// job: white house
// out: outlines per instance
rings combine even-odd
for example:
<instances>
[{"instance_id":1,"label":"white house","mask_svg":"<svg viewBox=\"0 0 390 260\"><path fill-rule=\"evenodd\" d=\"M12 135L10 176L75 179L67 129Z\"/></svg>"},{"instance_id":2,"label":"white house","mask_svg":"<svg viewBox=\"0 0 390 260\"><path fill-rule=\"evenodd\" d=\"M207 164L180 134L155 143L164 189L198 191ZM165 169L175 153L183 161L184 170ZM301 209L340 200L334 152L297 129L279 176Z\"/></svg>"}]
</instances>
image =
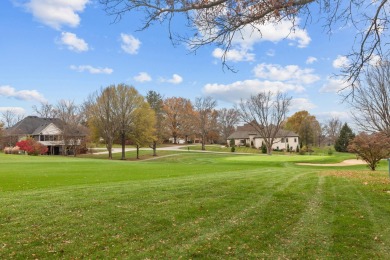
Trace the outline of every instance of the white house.
<instances>
[{"instance_id":1,"label":"white house","mask_svg":"<svg viewBox=\"0 0 390 260\"><path fill-rule=\"evenodd\" d=\"M261 147L264 142L264 138L261 137L254 127L248 124L244 124L243 126L238 126L236 131L228 137L227 144L230 145L230 140L234 139L234 144L237 146L249 146L254 147L258 149ZM272 149L279 150L283 150L287 151L289 148L291 151L295 151L299 145L299 135L291 131L287 130L280 129L276 134L273 145L272 144Z\"/></svg>"}]
</instances>

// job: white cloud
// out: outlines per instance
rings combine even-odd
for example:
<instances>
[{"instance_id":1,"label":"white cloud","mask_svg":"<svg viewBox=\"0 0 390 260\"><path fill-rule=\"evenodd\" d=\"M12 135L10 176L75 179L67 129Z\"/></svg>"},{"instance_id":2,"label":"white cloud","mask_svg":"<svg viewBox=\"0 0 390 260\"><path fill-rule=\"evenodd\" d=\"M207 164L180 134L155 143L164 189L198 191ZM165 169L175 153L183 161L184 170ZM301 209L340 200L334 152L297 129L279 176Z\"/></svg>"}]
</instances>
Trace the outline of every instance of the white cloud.
<instances>
[{"instance_id":1,"label":"white cloud","mask_svg":"<svg viewBox=\"0 0 390 260\"><path fill-rule=\"evenodd\" d=\"M137 54L141 44L140 40L136 38L129 34L127 34L121 33L121 40L122 42L121 47L126 53L131 54Z\"/></svg>"},{"instance_id":2,"label":"white cloud","mask_svg":"<svg viewBox=\"0 0 390 260\"><path fill-rule=\"evenodd\" d=\"M315 108L318 107L309 100L305 98L293 98L291 102L291 110L293 111L310 110Z\"/></svg>"},{"instance_id":3,"label":"white cloud","mask_svg":"<svg viewBox=\"0 0 390 260\"><path fill-rule=\"evenodd\" d=\"M78 66L72 65L71 64L70 69L75 70L79 72L83 72L86 71L92 74L111 74L113 71L113 69L109 68L104 68L96 67L98 68L88 65L80 65Z\"/></svg>"},{"instance_id":4,"label":"white cloud","mask_svg":"<svg viewBox=\"0 0 390 260\"><path fill-rule=\"evenodd\" d=\"M78 13L83 12L86 6L89 2L89 0L73 0L69 1L63 0L31 0L24 5L28 11L32 13L34 17L44 24L49 26L55 29L60 29L64 25L72 27L77 27L80 22L80 18Z\"/></svg>"},{"instance_id":5,"label":"white cloud","mask_svg":"<svg viewBox=\"0 0 390 260\"><path fill-rule=\"evenodd\" d=\"M179 75L178 74L174 74L173 73L172 78L169 79L161 78L160 79L161 82L166 82L174 84L181 84L179 83L183 82L183 78Z\"/></svg>"},{"instance_id":6,"label":"white cloud","mask_svg":"<svg viewBox=\"0 0 390 260\"><path fill-rule=\"evenodd\" d=\"M0 107L0 112L12 111L13 112L18 115L22 115L26 114L26 110L24 108L18 107Z\"/></svg>"},{"instance_id":7,"label":"white cloud","mask_svg":"<svg viewBox=\"0 0 390 260\"><path fill-rule=\"evenodd\" d=\"M253 48L255 44L266 41L270 41L274 43L277 43L283 40L288 40L291 45L295 45L301 48L307 47L311 41L311 39L306 30L294 26L292 22L286 19L276 22L271 22L261 25L247 25L240 29L240 33L235 34L231 42L231 48L226 55L226 61L252 61L256 58L253 52ZM209 28L198 27L199 36L200 38L217 37L218 33L217 31ZM222 50L218 48L213 51L213 56L218 58L222 57ZM265 54L273 57L274 51L269 51ZM296 19L295 24L299 24L299 19ZM201 38L196 40L202 40Z\"/></svg>"},{"instance_id":8,"label":"white cloud","mask_svg":"<svg viewBox=\"0 0 390 260\"><path fill-rule=\"evenodd\" d=\"M254 44L264 41L270 41L276 43L282 40L286 39L295 43L297 43L298 47L301 48L307 47L311 40L306 30L300 28L296 28L292 30L293 26L292 22L286 19L279 22L270 22L266 24L262 25L256 25L254 30L252 25L247 25L242 29L240 34L236 34L233 40L233 44L238 44L243 50L252 49ZM296 22L296 24L299 24L299 18Z\"/></svg>"},{"instance_id":9,"label":"white cloud","mask_svg":"<svg viewBox=\"0 0 390 260\"><path fill-rule=\"evenodd\" d=\"M252 95L258 93L262 91L270 91L275 92L279 91L284 92L291 91L300 92L304 90L303 86L292 84L286 83L278 81L261 81L257 79L252 80L237 81L230 84L216 84L218 83L210 84L206 84L203 88L204 94L209 95L221 100L229 102L238 102L241 98L245 99L250 97Z\"/></svg>"},{"instance_id":10,"label":"white cloud","mask_svg":"<svg viewBox=\"0 0 390 260\"><path fill-rule=\"evenodd\" d=\"M302 69L296 65L288 65L284 67L277 64L269 64L261 63L256 66L253 70L256 77L271 80L288 81L292 83L306 84L310 84L316 82L321 78L319 76L313 73L313 69Z\"/></svg>"},{"instance_id":11,"label":"white cloud","mask_svg":"<svg viewBox=\"0 0 390 260\"><path fill-rule=\"evenodd\" d=\"M328 120L333 118L337 118L341 120L343 122L348 122L349 125L350 121L352 124L352 118L348 111L328 111L326 112L321 112L316 114L316 118L321 122L324 122Z\"/></svg>"},{"instance_id":12,"label":"white cloud","mask_svg":"<svg viewBox=\"0 0 390 260\"><path fill-rule=\"evenodd\" d=\"M152 80L151 76L148 73L144 72L140 72L138 75L133 78L135 81L143 83L143 82L147 82Z\"/></svg>"},{"instance_id":13,"label":"white cloud","mask_svg":"<svg viewBox=\"0 0 390 260\"><path fill-rule=\"evenodd\" d=\"M347 66L348 66L350 61L349 60L346 56L338 55L336 59L334 60L332 64L334 68L341 69L339 68L343 68Z\"/></svg>"},{"instance_id":14,"label":"white cloud","mask_svg":"<svg viewBox=\"0 0 390 260\"><path fill-rule=\"evenodd\" d=\"M236 62L243 61L253 61L255 56L255 54L249 52L244 50L230 49L225 55L225 60L228 61L232 61ZM220 48L215 48L212 54L213 57L220 59L222 58L224 54L224 50Z\"/></svg>"},{"instance_id":15,"label":"white cloud","mask_svg":"<svg viewBox=\"0 0 390 260\"><path fill-rule=\"evenodd\" d=\"M62 32L61 34L61 38L59 43L67 46L68 49L73 51L80 52L88 51L89 49L88 44L82 39L77 37L77 35L73 33L67 32Z\"/></svg>"},{"instance_id":16,"label":"white cloud","mask_svg":"<svg viewBox=\"0 0 390 260\"><path fill-rule=\"evenodd\" d=\"M307 64L311 64L317 61L318 61L316 57L311 56L307 58L306 63Z\"/></svg>"},{"instance_id":17,"label":"white cloud","mask_svg":"<svg viewBox=\"0 0 390 260\"><path fill-rule=\"evenodd\" d=\"M14 88L10 86L6 85L4 86L0 86L0 96L1 96L18 99L20 100L31 101L46 102L46 100L42 94L41 94L36 90L22 90L18 91Z\"/></svg>"},{"instance_id":18,"label":"white cloud","mask_svg":"<svg viewBox=\"0 0 390 260\"><path fill-rule=\"evenodd\" d=\"M349 87L348 82L345 81L339 78L328 78L326 83L321 87L319 91L322 93L336 93L345 89Z\"/></svg>"}]
</instances>

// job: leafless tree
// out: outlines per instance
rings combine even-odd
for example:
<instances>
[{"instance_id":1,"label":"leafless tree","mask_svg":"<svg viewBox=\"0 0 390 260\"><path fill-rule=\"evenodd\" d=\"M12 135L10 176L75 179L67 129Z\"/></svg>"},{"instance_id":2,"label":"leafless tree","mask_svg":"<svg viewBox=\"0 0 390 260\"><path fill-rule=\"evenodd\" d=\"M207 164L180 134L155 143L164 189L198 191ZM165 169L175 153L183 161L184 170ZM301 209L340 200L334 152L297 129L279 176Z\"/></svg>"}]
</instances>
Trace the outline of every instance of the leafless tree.
<instances>
[{"instance_id":1,"label":"leafless tree","mask_svg":"<svg viewBox=\"0 0 390 260\"><path fill-rule=\"evenodd\" d=\"M203 97L199 98L196 98L194 106L195 108L197 119L197 131L200 135L202 140L202 150L206 150L205 148L205 144L209 131L216 129L217 124L214 112L214 108L216 107L217 103L212 97Z\"/></svg>"},{"instance_id":2,"label":"leafless tree","mask_svg":"<svg viewBox=\"0 0 390 260\"><path fill-rule=\"evenodd\" d=\"M81 118L82 120L81 111L81 107L72 100L59 100L55 107L56 114L56 118L60 119L63 123L61 127L65 149L63 149L63 153L65 156L68 150L72 151L74 156L78 155L77 154L77 148L81 145L83 137L84 137L83 128L81 125Z\"/></svg>"},{"instance_id":3,"label":"leafless tree","mask_svg":"<svg viewBox=\"0 0 390 260\"><path fill-rule=\"evenodd\" d=\"M17 113L18 112L14 109L7 109L1 113L2 120L4 124L4 128L5 126L7 128L12 126L24 118L24 115Z\"/></svg>"},{"instance_id":4,"label":"leafless tree","mask_svg":"<svg viewBox=\"0 0 390 260\"><path fill-rule=\"evenodd\" d=\"M252 126L264 140L264 142L267 148L267 154L272 154L272 146L275 140L275 138L281 128L281 126L285 119L290 107L291 99L292 98L280 92L274 93L270 92L261 92L256 95L252 95L247 101L242 100L239 104L240 117L242 121Z\"/></svg>"},{"instance_id":5,"label":"leafless tree","mask_svg":"<svg viewBox=\"0 0 390 260\"><path fill-rule=\"evenodd\" d=\"M268 23L277 23L287 19L292 22L291 32L298 26L297 17L304 22L304 27L307 23L320 21L330 34L337 29L344 26L353 26L356 30L355 44L348 56L351 62L343 71L347 81L354 86L364 66L374 59L377 55L384 56L389 53L387 35L390 21L388 16L389 0L368 1L360 0L317 0L243 0L239 1L219 0L212 1L204 0L99 0L104 6L107 13L115 17L115 21L119 21L124 14L135 12L144 12L143 22L140 26L140 30L146 29L154 23L168 22L169 36L173 41L183 41L187 43L195 50L201 46L213 43L224 48L223 63L225 64L227 53L232 47L234 39L238 37L243 38L245 34L244 30L250 29L254 33L262 34L261 26ZM183 34L174 30L174 23L175 17L181 24L184 17L189 31Z\"/></svg>"},{"instance_id":6,"label":"leafless tree","mask_svg":"<svg viewBox=\"0 0 390 260\"><path fill-rule=\"evenodd\" d=\"M42 102L40 103L40 107L36 106L37 105L32 106L33 111L40 117L43 118L56 118L57 114L57 112L54 106L48 103Z\"/></svg>"},{"instance_id":7,"label":"leafless tree","mask_svg":"<svg viewBox=\"0 0 390 260\"><path fill-rule=\"evenodd\" d=\"M89 99L85 104L86 109L88 116L88 122L98 133L105 140L107 149L109 153L109 158L112 159L112 148L115 138L119 136L122 147L122 154L121 159L125 160L125 149L126 141L131 131L135 131L135 119L138 115L135 111L145 104L144 99L135 88L124 84L120 84L118 85L111 85L89 97Z\"/></svg>"},{"instance_id":8,"label":"leafless tree","mask_svg":"<svg viewBox=\"0 0 390 260\"><path fill-rule=\"evenodd\" d=\"M320 148L321 146L325 145L326 139L326 134L325 129L326 131L325 125L324 125L320 123L319 122L319 126L316 131L317 137L317 143Z\"/></svg>"},{"instance_id":9,"label":"leafless tree","mask_svg":"<svg viewBox=\"0 0 390 260\"><path fill-rule=\"evenodd\" d=\"M115 102L115 85L111 85L107 87L89 96L89 97L85 104L86 112L87 110L88 123L90 127L96 130L98 135L104 139L108 153L108 158L112 160L112 149L116 133L118 128L118 124L115 118L115 114L113 108L113 102Z\"/></svg>"},{"instance_id":10,"label":"leafless tree","mask_svg":"<svg viewBox=\"0 0 390 260\"><path fill-rule=\"evenodd\" d=\"M324 128L325 134L327 137L329 141L329 143L334 145L336 141L336 140L339 136L343 123L341 122L339 118L335 117L332 118L325 122Z\"/></svg>"},{"instance_id":11,"label":"leafless tree","mask_svg":"<svg viewBox=\"0 0 390 260\"><path fill-rule=\"evenodd\" d=\"M122 150L122 154L121 159L125 161L125 148L127 135L131 132L132 128L134 128L134 121L136 116L135 111L143 105L144 99L138 92L135 88L124 84L120 84L115 87L115 100L113 110L114 108L114 116L118 124L118 129L121 142Z\"/></svg>"},{"instance_id":12,"label":"leafless tree","mask_svg":"<svg viewBox=\"0 0 390 260\"><path fill-rule=\"evenodd\" d=\"M365 72L365 83L360 84L356 89L354 97L349 99L353 111L352 115L356 123L363 131L372 132L383 132L388 136L390 136L390 61L383 61L371 67Z\"/></svg>"},{"instance_id":13,"label":"leafless tree","mask_svg":"<svg viewBox=\"0 0 390 260\"><path fill-rule=\"evenodd\" d=\"M232 108L231 109L223 108L219 110L218 111L218 123L220 132L224 143L226 143L229 136L235 131L235 127L239 122L240 117L239 113L236 109Z\"/></svg>"}]
</instances>

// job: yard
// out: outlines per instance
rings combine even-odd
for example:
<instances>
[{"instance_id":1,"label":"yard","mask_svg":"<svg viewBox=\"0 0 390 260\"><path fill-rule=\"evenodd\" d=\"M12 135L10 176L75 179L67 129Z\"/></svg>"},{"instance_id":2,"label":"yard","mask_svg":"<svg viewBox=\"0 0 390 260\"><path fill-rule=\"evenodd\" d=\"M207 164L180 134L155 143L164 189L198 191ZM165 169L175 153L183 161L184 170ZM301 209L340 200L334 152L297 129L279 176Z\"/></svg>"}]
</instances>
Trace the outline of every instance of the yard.
<instances>
[{"instance_id":1,"label":"yard","mask_svg":"<svg viewBox=\"0 0 390 260\"><path fill-rule=\"evenodd\" d=\"M61 258L72 259L170 259L215 259L301 258L319 259L334 258L347 259L358 258L371 259L390 259L390 183L387 170L387 162L383 162L376 173L372 173L364 166L329 167L299 166L295 162L333 163L354 157L346 154L306 156L290 155L245 155L166 151L163 156L153 160L143 161L128 161L65 157L0 155L0 259L37 259Z\"/></svg>"}]
</instances>

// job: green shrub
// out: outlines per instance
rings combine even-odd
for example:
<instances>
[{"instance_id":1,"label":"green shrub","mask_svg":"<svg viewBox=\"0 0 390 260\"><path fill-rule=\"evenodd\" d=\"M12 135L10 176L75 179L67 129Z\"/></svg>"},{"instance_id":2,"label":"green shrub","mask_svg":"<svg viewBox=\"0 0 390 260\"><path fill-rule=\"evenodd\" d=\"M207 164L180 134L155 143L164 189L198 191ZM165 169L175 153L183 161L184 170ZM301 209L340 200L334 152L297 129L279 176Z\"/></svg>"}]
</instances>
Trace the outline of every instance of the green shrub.
<instances>
[{"instance_id":1,"label":"green shrub","mask_svg":"<svg viewBox=\"0 0 390 260\"><path fill-rule=\"evenodd\" d=\"M301 148L299 152L300 155L305 155L307 150L307 148L308 147L305 146L301 147Z\"/></svg>"}]
</instances>

